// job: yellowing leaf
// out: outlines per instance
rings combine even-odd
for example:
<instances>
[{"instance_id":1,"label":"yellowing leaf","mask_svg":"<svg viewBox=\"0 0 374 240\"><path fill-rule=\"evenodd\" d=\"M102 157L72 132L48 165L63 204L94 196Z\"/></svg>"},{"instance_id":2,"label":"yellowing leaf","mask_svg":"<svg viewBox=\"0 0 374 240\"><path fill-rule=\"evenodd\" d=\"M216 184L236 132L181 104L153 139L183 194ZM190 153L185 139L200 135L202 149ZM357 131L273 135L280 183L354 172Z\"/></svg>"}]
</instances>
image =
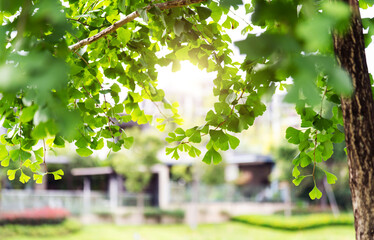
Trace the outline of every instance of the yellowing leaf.
<instances>
[{"instance_id":1,"label":"yellowing leaf","mask_svg":"<svg viewBox=\"0 0 374 240\"><path fill-rule=\"evenodd\" d=\"M16 172L20 169L16 169L12 170L10 168L7 172L8 179L10 180L14 180L15 178L15 176Z\"/></svg>"},{"instance_id":2,"label":"yellowing leaf","mask_svg":"<svg viewBox=\"0 0 374 240\"><path fill-rule=\"evenodd\" d=\"M8 156L8 152L5 145L0 145L0 160L6 158L4 157Z\"/></svg>"},{"instance_id":3,"label":"yellowing leaf","mask_svg":"<svg viewBox=\"0 0 374 240\"><path fill-rule=\"evenodd\" d=\"M32 163L30 159L26 160L23 164L23 166L28 168L28 166L29 168Z\"/></svg>"},{"instance_id":4,"label":"yellowing leaf","mask_svg":"<svg viewBox=\"0 0 374 240\"><path fill-rule=\"evenodd\" d=\"M9 166L10 156L5 157L2 161L1 159L1 166L5 167Z\"/></svg>"},{"instance_id":5,"label":"yellowing leaf","mask_svg":"<svg viewBox=\"0 0 374 240\"><path fill-rule=\"evenodd\" d=\"M21 171L21 175L19 180L20 182L25 184L26 183L29 181L30 177L23 173L22 169Z\"/></svg>"},{"instance_id":6,"label":"yellowing leaf","mask_svg":"<svg viewBox=\"0 0 374 240\"><path fill-rule=\"evenodd\" d=\"M43 175L38 174L34 174L33 177L33 178L37 184L42 184L43 179Z\"/></svg>"},{"instance_id":7,"label":"yellowing leaf","mask_svg":"<svg viewBox=\"0 0 374 240\"><path fill-rule=\"evenodd\" d=\"M54 180L58 180L63 178L61 176L65 175L64 174L63 170L60 169L54 172L50 172L50 174L53 174L54 178Z\"/></svg>"}]
</instances>

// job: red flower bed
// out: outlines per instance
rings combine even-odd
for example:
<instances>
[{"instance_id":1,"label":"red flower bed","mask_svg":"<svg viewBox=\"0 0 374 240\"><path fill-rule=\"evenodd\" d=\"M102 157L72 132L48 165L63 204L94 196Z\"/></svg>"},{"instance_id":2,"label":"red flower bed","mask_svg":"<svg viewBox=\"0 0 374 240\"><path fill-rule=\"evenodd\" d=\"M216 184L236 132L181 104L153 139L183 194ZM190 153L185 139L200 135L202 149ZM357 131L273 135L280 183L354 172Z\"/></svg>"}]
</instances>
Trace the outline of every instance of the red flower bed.
<instances>
[{"instance_id":1,"label":"red flower bed","mask_svg":"<svg viewBox=\"0 0 374 240\"><path fill-rule=\"evenodd\" d=\"M19 212L8 212L0 213L0 224L27 224L31 225L46 224L52 224L59 223L66 219L70 215L68 211L64 209L60 208L50 208L46 208L36 209L30 209Z\"/></svg>"}]
</instances>

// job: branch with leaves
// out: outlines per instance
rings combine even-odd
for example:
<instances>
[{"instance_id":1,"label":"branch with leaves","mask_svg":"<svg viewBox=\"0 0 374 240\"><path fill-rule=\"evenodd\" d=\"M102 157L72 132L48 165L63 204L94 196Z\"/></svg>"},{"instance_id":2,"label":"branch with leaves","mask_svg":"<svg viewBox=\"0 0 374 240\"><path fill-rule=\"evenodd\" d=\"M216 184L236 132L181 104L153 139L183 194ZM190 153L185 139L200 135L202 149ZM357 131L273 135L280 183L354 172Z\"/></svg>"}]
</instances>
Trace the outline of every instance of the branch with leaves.
<instances>
[{"instance_id":1,"label":"branch with leaves","mask_svg":"<svg viewBox=\"0 0 374 240\"><path fill-rule=\"evenodd\" d=\"M114 32L119 28L132 21L136 18L140 16L144 16L150 9L154 7L159 9L160 11L165 10L173 8L182 7L203 2L204 0L175 0L166 2L162 3L158 3L153 5L150 5L140 10L132 12L132 13L126 16L121 20L116 22L112 25L106 28L93 36L90 37L82 40L68 47L71 51L75 51L82 47L92 43L107 35L108 35Z\"/></svg>"}]
</instances>

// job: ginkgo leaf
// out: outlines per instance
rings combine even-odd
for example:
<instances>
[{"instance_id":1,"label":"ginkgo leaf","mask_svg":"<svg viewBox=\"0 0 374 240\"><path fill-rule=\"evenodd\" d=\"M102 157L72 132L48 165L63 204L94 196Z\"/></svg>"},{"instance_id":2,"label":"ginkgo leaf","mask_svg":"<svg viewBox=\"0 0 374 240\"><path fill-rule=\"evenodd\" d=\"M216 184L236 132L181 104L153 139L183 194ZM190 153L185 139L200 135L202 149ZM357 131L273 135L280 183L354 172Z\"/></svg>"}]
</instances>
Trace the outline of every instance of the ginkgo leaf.
<instances>
[{"instance_id":1,"label":"ginkgo leaf","mask_svg":"<svg viewBox=\"0 0 374 240\"><path fill-rule=\"evenodd\" d=\"M34 179L37 184L42 184L43 179L43 175L38 174L34 174L33 177L33 181Z\"/></svg>"},{"instance_id":2,"label":"ginkgo leaf","mask_svg":"<svg viewBox=\"0 0 374 240\"><path fill-rule=\"evenodd\" d=\"M64 174L63 170L61 169L58 170L53 172L48 173L50 174L53 174L54 178L54 180L58 180L63 178L61 176L65 175Z\"/></svg>"},{"instance_id":3,"label":"ginkgo leaf","mask_svg":"<svg viewBox=\"0 0 374 240\"><path fill-rule=\"evenodd\" d=\"M25 174L24 173L21 169L21 174L19 180L21 183L27 183L29 181L30 177Z\"/></svg>"},{"instance_id":4,"label":"ginkgo leaf","mask_svg":"<svg viewBox=\"0 0 374 240\"><path fill-rule=\"evenodd\" d=\"M16 172L20 169L16 169L12 170L10 168L7 172L8 179L10 180L14 180L15 178L15 176Z\"/></svg>"},{"instance_id":5,"label":"ginkgo leaf","mask_svg":"<svg viewBox=\"0 0 374 240\"><path fill-rule=\"evenodd\" d=\"M316 185L315 185L311 192L309 194L310 198L313 200L317 198L318 199L320 199L322 196L322 192L318 189Z\"/></svg>"}]
</instances>

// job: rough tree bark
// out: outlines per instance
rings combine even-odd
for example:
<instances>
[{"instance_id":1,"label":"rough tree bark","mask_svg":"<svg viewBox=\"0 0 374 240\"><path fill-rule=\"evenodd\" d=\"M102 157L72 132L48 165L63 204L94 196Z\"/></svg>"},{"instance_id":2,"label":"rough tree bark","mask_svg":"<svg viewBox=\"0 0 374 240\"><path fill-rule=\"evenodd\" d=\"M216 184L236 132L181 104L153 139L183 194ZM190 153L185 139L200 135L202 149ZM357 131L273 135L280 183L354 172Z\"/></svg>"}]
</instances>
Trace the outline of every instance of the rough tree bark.
<instances>
[{"instance_id":1,"label":"rough tree bark","mask_svg":"<svg viewBox=\"0 0 374 240\"><path fill-rule=\"evenodd\" d=\"M351 25L348 32L342 37L338 35L334 35L334 47L336 56L339 63L342 67L346 69L350 76L355 90L352 98L341 98L343 114L347 148L350 185L352 196L352 200L355 222L356 240L370 240L374 239L374 103L366 60L364 39L360 14L357 0L343 0L351 6L352 12Z\"/></svg>"}]
</instances>

